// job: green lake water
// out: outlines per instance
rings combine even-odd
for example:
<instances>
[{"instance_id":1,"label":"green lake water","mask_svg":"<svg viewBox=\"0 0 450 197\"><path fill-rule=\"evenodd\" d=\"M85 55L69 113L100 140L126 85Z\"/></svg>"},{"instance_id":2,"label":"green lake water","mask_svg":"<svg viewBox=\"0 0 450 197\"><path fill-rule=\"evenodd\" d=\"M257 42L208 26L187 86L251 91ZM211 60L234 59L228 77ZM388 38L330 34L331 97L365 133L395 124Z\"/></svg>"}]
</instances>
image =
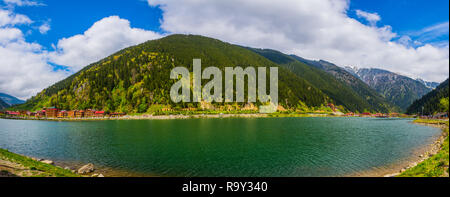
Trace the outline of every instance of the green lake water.
<instances>
[{"instance_id":1,"label":"green lake water","mask_svg":"<svg viewBox=\"0 0 450 197\"><path fill-rule=\"evenodd\" d=\"M410 119L342 118L226 118L220 119L152 120L125 120L69 122L20 120L10 120L0 119L0 147L24 155L64 162L92 163L96 165L144 175L171 176L325 176L343 176L353 173L393 164L411 156L415 149L428 143L442 131L436 128L412 124Z\"/></svg>"}]
</instances>

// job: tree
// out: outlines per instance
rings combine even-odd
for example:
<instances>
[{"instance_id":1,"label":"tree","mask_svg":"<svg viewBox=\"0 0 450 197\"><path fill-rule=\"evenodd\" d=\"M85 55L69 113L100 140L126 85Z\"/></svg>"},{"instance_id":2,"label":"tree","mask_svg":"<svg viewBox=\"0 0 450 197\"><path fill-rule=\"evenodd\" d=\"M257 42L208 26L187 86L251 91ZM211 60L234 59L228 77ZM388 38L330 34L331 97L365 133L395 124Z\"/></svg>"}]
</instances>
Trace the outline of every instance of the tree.
<instances>
[{"instance_id":1,"label":"tree","mask_svg":"<svg viewBox=\"0 0 450 197\"><path fill-rule=\"evenodd\" d=\"M449 97L444 98L440 99L440 105L441 109L445 112L448 112L449 110Z\"/></svg>"}]
</instances>

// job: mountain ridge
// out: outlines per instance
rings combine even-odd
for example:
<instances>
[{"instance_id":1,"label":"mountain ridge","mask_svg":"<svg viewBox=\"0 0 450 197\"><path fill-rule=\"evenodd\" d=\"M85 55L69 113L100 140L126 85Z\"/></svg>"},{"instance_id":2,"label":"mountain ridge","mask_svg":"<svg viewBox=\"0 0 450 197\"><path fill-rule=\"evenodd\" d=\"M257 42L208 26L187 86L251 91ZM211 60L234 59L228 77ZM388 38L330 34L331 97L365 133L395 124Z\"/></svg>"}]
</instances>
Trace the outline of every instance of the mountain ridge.
<instances>
[{"instance_id":1,"label":"mountain ridge","mask_svg":"<svg viewBox=\"0 0 450 197\"><path fill-rule=\"evenodd\" d=\"M12 105L21 104L26 102L22 100L10 95L9 95L5 93L1 93L0 91L0 99L2 100L6 103L11 106Z\"/></svg>"},{"instance_id":2,"label":"mountain ridge","mask_svg":"<svg viewBox=\"0 0 450 197\"><path fill-rule=\"evenodd\" d=\"M440 99L445 98L449 99L449 79L447 79L437 87L437 88L425 95L421 98L415 101L408 107L407 112L409 114L420 114L429 115L433 114L437 112L444 112L440 109L439 102L440 104Z\"/></svg>"},{"instance_id":3,"label":"mountain ridge","mask_svg":"<svg viewBox=\"0 0 450 197\"><path fill-rule=\"evenodd\" d=\"M396 109L391 105L383 102L380 96L377 96L377 93L373 91L372 98L367 99L367 94L362 96L360 92L355 91L355 89L338 78L322 69L302 61L303 60L307 60L297 56L288 55L272 49L264 49L248 48L254 51L274 62L292 71L292 72L305 79L332 98L338 105L342 105L351 111L356 112L363 112L367 111L376 112L382 112L386 113ZM377 99L376 96L379 99L372 102L369 99Z\"/></svg>"},{"instance_id":4,"label":"mountain ridge","mask_svg":"<svg viewBox=\"0 0 450 197\"><path fill-rule=\"evenodd\" d=\"M433 90L427 87L421 82L406 76L395 73L387 70L376 68L359 68L357 69L349 67L345 67L345 69L354 75L358 77L367 84L374 89L389 101L400 107L404 111L416 100L420 98L431 91Z\"/></svg>"},{"instance_id":5,"label":"mountain ridge","mask_svg":"<svg viewBox=\"0 0 450 197\"><path fill-rule=\"evenodd\" d=\"M65 109L84 109L88 108L103 109L107 111L115 111L133 113L148 112L152 110L152 105L162 105L174 108L199 107L197 103L184 103L176 104L172 103L169 97L170 86L176 81L169 78L170 70L176 66L184 66L192 71L192 60L200 57L203 66L215 66L222 70L226 66L239 66L244 67L248 66L279 67L279 100L281 105L289 108L304 104L311 107L319 107L327 104L330 99L318 89L303 79L265 58L247 49L215 39L202 36L177 34L158 39L145 42L119 51L95 63L89 65L78 72L44 90L19 107L26 109L39 109L44 107L55 106Z\"/></svg>"}]
</instances>

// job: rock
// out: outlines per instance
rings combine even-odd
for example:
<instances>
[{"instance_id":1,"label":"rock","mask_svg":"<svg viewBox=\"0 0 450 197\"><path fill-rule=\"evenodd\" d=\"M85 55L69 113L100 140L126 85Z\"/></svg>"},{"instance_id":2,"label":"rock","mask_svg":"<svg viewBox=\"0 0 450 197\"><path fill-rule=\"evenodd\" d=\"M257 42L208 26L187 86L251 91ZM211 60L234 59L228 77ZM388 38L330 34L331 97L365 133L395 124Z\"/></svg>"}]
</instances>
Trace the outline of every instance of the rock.
<instances>
[{"instance_id":1,"label":"rock","mask_svg":"<svg viewBox=\"0 0 450 197\"><path fill-rule=\"evenodd\" d=\"M43 161L43 159L35 158L31 157L32 160L39 161Z\"/></svg>"},{"instance_id":2,"label":"rock","mask_svg":"<svg viewBox=\"0 0 450 197\"><path fill-rule=\"evenodd\" d=\"M98 177L100 175L98 174L94 174L90 177Z\"/></svg>"},{"instance_id":3,"label":"rock","mask_svg":"<svg viewBox=\"0 0 450 197\"><path fill-rule=\"evenodd\" d=\"M104 175L103 174L99 174L98 177L104 177Z\"/></svg>"},{"instance_id":4,"label":"rock","mask_svg":"<svg viewBox=\"0 0 450 197\"><path fill-rule=\"evenodd\" d=\"M88 164L83 166L79 169L78 168L78 173L81 174L86 174L94 171L95 169L93 164L91 163Z\"/></svg>"},{"instance_id":5,"label":"rock","mask_svg":"<svg viewBox=\"0 0 450 197\"><path fill-rule=\"evenodd\" d=\"M423 157L422 153L420 156L419 154L419 157Z\"/></svg>"},{"instance_id":6,"label":"rock","mask_svg":"<svg viewBox=\"0 0 450 197\"><path fill-rule=\"evenodd\" d=\"M67 170L72 170L70 168L66 166L64 169Z\"/></svg>"},{"instance_id":7,"label":"rock","mask_svg":"<svg viewBox=\"0 0 450 197\"><path fill-rule=\"evenodd\" d=\"M406 169L403 169L399 172L403 172L402 173L406 171Z\"/></svg>"},{"instance_id":8,"label":"rock","mask_svg":"<svg viewBox=\"0 0 450 197\"><path fill-rule=\"evenodd\" d=\"M50 165L54 165L54 162L50 160L43 160L40 162L45 163Z\"/></svg>"}]
</instances>

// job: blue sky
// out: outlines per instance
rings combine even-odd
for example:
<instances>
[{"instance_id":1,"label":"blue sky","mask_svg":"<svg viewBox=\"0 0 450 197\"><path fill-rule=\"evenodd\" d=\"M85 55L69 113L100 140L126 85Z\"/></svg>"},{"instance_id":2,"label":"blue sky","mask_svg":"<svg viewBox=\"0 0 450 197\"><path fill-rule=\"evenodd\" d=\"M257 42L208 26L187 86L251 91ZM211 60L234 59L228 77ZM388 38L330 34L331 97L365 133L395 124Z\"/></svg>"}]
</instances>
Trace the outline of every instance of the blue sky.
<instances>
[{"instance_id":1,"label":"blue sky","mask_svg":"<svg viewBox=\"0 0 450 197\"><path fill-rule=\"evenodd\" d=\"M113 15L117 15L130 21L133 27L141 28L158 32L164 32L160 27L160 21L162 18L162 11L157 7L150 7L145 0L97 0L93 1L85 0L70 1L52 0L40 0L46 6L35 6L17 7L15 12L24 14L33 19L37 24L47 22L51 25L51 29L48 33L43 35L35 31L26 37L27 41L33 42L37 42L47 47L51 47L51 43L56 44L59 39L82 33L91 26L95 22L105 17ZM363 19L357 17L354 10L362 10L369 12L376 13L382 17L379 24L392 26L394 32L404 35L410 35L425 28L443 23L448 22L449 18L449 0L434 0L430 1L422 0L378 0L374 1L362 0L351 0L348 15L364 23L368 23ZM449 40L448 30L447 33L425 41L424 43L431 43ZM26 32L31 29L25 25L22 29Z\"/></svg>"},{"instance_id":2,"label":"blue sky","mask_svg":"<svg viewBox=\"0 0 450 197\"><path fill-rule=\"evenodd\" d=\"M420 36L414 36L416 32L419 32L425 28L441 24L449 21L449 0L372 0L374 1L366 0L351 0L350 6L350 10L354 10L358 9L367 11L368 12L374 12L378 14L382 17L380 24L392 26L395 32L404 35L411 35L412 38L420 39ZM448 43L449 37L448 30L447 32L429 39L423 39L425 43L433 43L445 41ZM354 14L354 12L350 12L350 16L357 18Z\"/></svg>"},{"instance_id":3,"label":"blue sky","mask_svg":"<svg viewBox=\"0 0 450 197\"><path fill-rule=\"evenodd\" d=\"M175 33L187 33L204 35L232 43L251 47L270 48L311 59L322 59L330 61L340 66L373 67L385 69L415 78L419 77L429 81L441 82L448 78L449 0L349 0L279 0L275 1L245 0L210 1L206 0L97 0L0 0L0 92L8 93L24 99L34 95L46 87L66 77L87 65L103 58L123 48Z\"/></svg>"},{"instance_id":4,"label":"blue sky","mask_svg":"<svg viewBox=\"0 0 450 197\"><path fill-rule=\"evenodd\" d=\"M107 16L117 15L130 21L132 26L154 31L163 32L159 27L162 12L159 8L148 6L147 2L142 0L78 0L74 1L64 0L46 0L41 2L46 6L35 6L17 7L15 12L24 14L36 21L36 23L40 23L49 22L51 26L51 31L43 35L38 32L34 32L27 37L27 40L32 42L35 41L47 47L51 47L51 43L56 44L60 38L68 37L82 33L92 26L92 24ZM25 26L23 30L28 30L31 28Z\"/></svg>"}]
</instances>

